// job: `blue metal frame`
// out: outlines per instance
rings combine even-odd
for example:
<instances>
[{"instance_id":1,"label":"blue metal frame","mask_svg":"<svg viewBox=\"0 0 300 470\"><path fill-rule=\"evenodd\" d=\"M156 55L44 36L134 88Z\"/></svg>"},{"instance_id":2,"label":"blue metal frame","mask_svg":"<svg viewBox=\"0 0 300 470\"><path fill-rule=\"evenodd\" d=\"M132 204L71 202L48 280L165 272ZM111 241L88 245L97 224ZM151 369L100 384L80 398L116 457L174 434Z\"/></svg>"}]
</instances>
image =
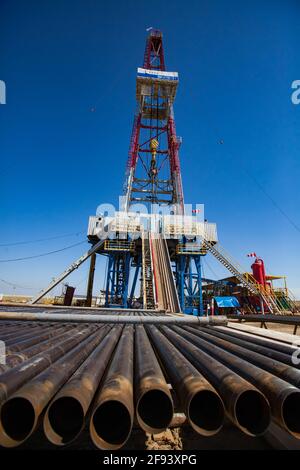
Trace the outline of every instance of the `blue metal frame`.
<instances>
[{"instance_id":1,"label":"blue metal frame","mask_svg":"<svg viewBox=\"0 0 300 470\"><path fill-rule=\"evenodd\" d=\"M128 307L128 291L129 283L130 265L130 261L131 257L130 252L121 252L116 253L110 253L109 255L107 276L106 283L105 306L110 307L116 306L126 308Z\"/></svg>"},{"instance_id":2,"label":"blue metal frame","mask_svg":"<svg viewBox=\"0 0 300 470\"><path fill-rule=\"evenodd\" d=\"M182 311L187 314L194 314L202 316L204 314L202 288L201 255L184 255L177 255L176 262L176 272L178 296Z\"/></svg>"},{"instance_id":3,"label":"blue metal frame","mask_svg":"<svg viewBox=\"0 0 300 470\"><path fill-rule=\"evenodd\" d=\"M141 268L142 261L142 257L140 256L139 256L135 267L135 271L134 275L131 289L130 294L128 301L128 305L130 309L132 306L134 294L136 287L140 270Z\"/></svg>"}]
</instances>

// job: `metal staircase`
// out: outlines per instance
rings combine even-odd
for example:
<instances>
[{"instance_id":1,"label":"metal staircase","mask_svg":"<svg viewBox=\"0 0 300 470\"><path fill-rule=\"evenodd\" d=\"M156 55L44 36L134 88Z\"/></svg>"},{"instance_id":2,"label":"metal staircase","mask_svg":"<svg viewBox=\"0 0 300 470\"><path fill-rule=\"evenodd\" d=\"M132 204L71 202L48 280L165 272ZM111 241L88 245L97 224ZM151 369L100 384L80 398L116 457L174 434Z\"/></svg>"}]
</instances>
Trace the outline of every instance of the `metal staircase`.
<instances>
[{"instance_id":1,"label":"metal staircase","mask_svg":"<svg viewBox=\"0 0 300 470\"><path fill-rule=\"evenodd\" d=\"M282 309L288 310L295 314L299 312L299 308L296 302L296 300L291 291L290 291L286 288L279 288L274 290L276 302L282 307Z\"/></svg>"},{"instance_id":2,"label":"metal staircase","mask_svg":"<svg viewBox=\"0 0 300 470\"><path fill-rule=\"evenodd\" d=\"M144 231L142 234L142 265L143 287L143 309L155 309L155 297L153 276L152 263L151 251L149 238L149 234L145 235Z\"/></svg>"},{"instance_id":3,"label":"metal staircase","mask_svg":"<svg viewBox=\"0 0 300 470\"><path fill-rule=\"evenodd\" d=\"M203 238L203 243L206 249L225 267L235 276L237 277L243 286L247 288L250 293L259 297L267 307L270 313L282 313L276 301L254 278L251 274L246 273L244 274L242 269L238 266L237 262L232 260L231 256L229 256L219 244L217 246L211 243L207 240Z\"/></svg>"}]
</instances>

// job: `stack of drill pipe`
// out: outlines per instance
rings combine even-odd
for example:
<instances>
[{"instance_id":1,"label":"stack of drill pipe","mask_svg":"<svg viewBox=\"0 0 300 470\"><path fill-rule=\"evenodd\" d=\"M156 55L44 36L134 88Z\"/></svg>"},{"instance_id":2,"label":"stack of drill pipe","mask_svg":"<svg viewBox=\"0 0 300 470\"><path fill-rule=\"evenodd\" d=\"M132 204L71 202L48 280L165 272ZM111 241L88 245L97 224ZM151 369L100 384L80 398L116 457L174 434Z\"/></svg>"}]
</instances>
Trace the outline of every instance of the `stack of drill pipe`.
<instances>
[{"instance_id":1,"label":"stack of drill pipe","mask_svg":"<svg viewBox=\"0 0 300 470\"><path fill-rule=\"evenodd\" d=\"M241 354L240 357L245 357L244 348L248 350L246 359L260 366L263 364L271 372L275 375L281 376L281 369L282 371L282 377L286 380L293 371L290 367L285 367L283 364L299 369L300 365L298 364L293 364L292 356L295 350L295 349L285 345L281 345L277 346L282 350L274 349L265 343L267 342L260 341L259 344L253 342L247 338L244 338L238 335L237 336L233 336L224 332L208 328L204 330L191 329L190 331L193 332L201 331L204 333L210 334L217 338L223 339L243 348L239 350ZM261 355L273 360L274 361L265 360L264 361ZM299 372L294 373L299 376ZM294 385L298 386L298 382ZM251 351L249 357L249 350ZM277 363L277 369L275 368ZM221 342L220 344L225 344Z\"/></svg>"},{"instance_id":2,"label":"stack of drill pipe","mask_svg":"<svg viewBox=\"0 0 300 470\"><path fill-rule=\"evenodd\" d=\"M83 335L81 341L73 343L73 347L64 349L65 354L45 369L39 374L34 376L31 381L26 383L8 398L1 408L0 431L0 444L10 448L20 444L32 434L38 425L40 416L47 404L59 389L81 364L91 353L108 332L111 327L106 325L105 327Z\"/></svg>"},{"instance_id":3,"label":"stack of drill pipe","mask_svg":"<svg viewBox=\"0 0 300 470\"><path fill-rule=\"evenodd\" d=\"M15 366L19 363L51 346L51 338L55 337L55 341L64 331L70 330L69 325L56 329L47 325L42 327L40 325L30 326L29 329L25 328L20 328L19 324L18 329L15 333L10 332L6 334L0 334L0 340L4 342L5 346L5 364L0 364L0 372L2 373L8 369ZM49 344L43 347L47 340Z\"/></svg>"},{"instance_id":4,"label":"stack of drill pipe","mask_svg":"<svg viewBox=\"0 0 300 470\"><path fill-rule=\"evenodd\" d=\"M1 333L0 336L1 340L6 342L7 343L10 341L15 342L13 341L18 341L24 338L25 339L28 337L32 337L40 333L42 329L39 325L32 326L28 326L24 325L24 327L17 326L16 330L10 331L5 334L6 333ZM45 330L45 325L44 328Z\"/></svg>"},{"instance_id":5,"label":"stack of drill pipe","mask_svg":"<svg viewBox=\"0 0 300 470\"><path fill-rule=\"evenodd\" d=\"M142 325L138 325L135 330L135 390L136 412L137 420L142 429L151 433L158 433L164 430L170 425L173 415L173 402L169 388L145 330Z\"/></svg>"},{"instance_id":6,"label":"stack of drill pipe","mask_svg":"<svg viewBox=\"0 0 300 470\"><path fill-rule=\"evenodd\" d=\"M119 448L125 444L129 437L132 429L134 416L133 385L133 365L134 343L134 330L132 325L125 326L100 390L95 399L90 422L90 435L94 444L101 449L113 450Z\"/></svg>"},{"instance_id":7,"label":"stack of drill pipe","mask_svg":"<svg viewBox=\"0 0 300 470\"><path fill-rule=\"evenodd\" d=\"M160 329L167 338L196 368L215 389L223 401L227 415L234 424L245 433L252 436L260 435L264 433L270 424L270 411L268 402L263 394L249 382L218 361L207 354L203 351L198 349L183 338L180 333L162 325Z\"/></svg>"},{"instance_id":8,"label":"stack of drill pipe","mask_svg":"<svg viewBox=\"0 0 300 470\"><path fill-rule=\"evenodd\" d=\"M4 341L6 348L14 348L16 347L15 351L23 349L29 345L33 345L38 343L47 338L47 337L56 336L58 330L52 326L47 325L38 325L34 327L29 328L29 330L26 328L23 329L21 324L18 328L18 331L14 333L4 334L0 334L0 340ZM70 325L61 324L59 330L60 331L66 330L64 331L70 330ZM20 345L20 348L17 348L17 345Z\"/></svg>"},{"instance_id":9,"label":"stack of drill pipe","mask_svg":"<svg viewBox=\"0 0 300 470\"><path fill-rule=\"evenodd\" d=\"M70 331L70 328L64 326L56 328L47 328L41 331L36 334L20 338L17 338L9 340L5 340L6 347L8 352L16 352L23 351L30 347L42 342L43 341L49 339L53 337L57 338L61 333L68 332Z\"/></svg>"},{"instance_id":10,"label":"stack of drill pipe","mask_svg":"<svg viewBox=\"0 0 300 470\"><path fill-rule=\"evenodd\" d=\"M90 326L85 329L74 332L72 336L62 341L54 342L50 348L36 355L13 368L8 370L0 375L0 406L4 400L19 387L49 366L60 357L74 347L100 327L94 326Z\"/></svg>"},{"instance_id":11,"label":"stack of drill pipe","mask_svg":"<svg viewBox=\"0 0 300 470\"><path fill-rule=\"evenodd\" d=\"M249 332L245 332L241 330L237 330L226 327L220 326L216 326L212 329L208 327L209 330L214 331L219 331L225 333L231 337L245 340L247 343L251 343L255 345L264 346L273 350L278 351L284 354L292 354L298 349L297 346L292 346L292 345L280 342L273 339L261 337Z\"/></svg>"},{"instance_id":12,"label":"stack of drill pipe","mask_svg":"<svg viewBox=\"0 0 300 470\"><path fill-rule=\"evenodd\" d=\"M134 421L144 430L151 433L160 432L170 425L173 415L173 401L180 406L179 411L184 411L190 426L201 435L212 436L222 428L225 413L232 423L248 435L255 436L263 434L267 429L272 415L276 422L296 438L300 438L299 393L299 369L288 364L295 349L275 341L271 342L240 337L236 334L228 334L226 329L213 326L200 327L172 323L164 325L155 321L153 325L110 323L50 323L23 323L32 333L32 337L12 323L5 324L14 328L0 329L10 342L8 359L12 367L0 375L0 446L11 447L19 445L32 435L39 423L43 423L44 432L48 440L59 447L78 439L82 430L88 426L92 442L99 448L113 450L121 447L128 441ZM156 320L156 314L152 312L126 312L126 319L132 313L134 319L144 318ZM13 354L21 356L19 365ZM10 334L18 335L16 341Z\"/></svg>"},{"instance_id":13,"label":"stack of drill pipe","mask_svg":"<svg viewBox=\"0 0 300 470\"><path fill-rule=\"evenodd\" d=\"M122 327L118 325L113 327L105 336L105 337L78 369L64 385L50 403L45 414L43 424L45 434L49 441L56 445L62 446L74 441L84 428L87 414L97 389L122 332Z\"/></svg>"},{"instance_id":14,"label":"stack of drill pipe","mask_svg":"<svg viewBox=\"0 0 300 470\"><path fill-rule=\"evenodd\" d=\"M0 334L1 338L3 337L7 337L18 334L22 334L26 332L27 331L32 331L33 326L26 323L22 326L22 329L20 333L20 325L14 324L13 325L7 324L3 328L3 324L0 330Z\"/></svg>"},{"instance_id":15,"label":"stack of drill pipe","mask_svg":"<svg viewBox=\"0 0 300 470\"><path fill-rule=\"evenodd\" d=\"M189 327L179 328L175 326L172 330L180 334L184 341L189 340L191 343L226 365L253 384L265 395L270 403L272 415L277 424L296 438L300 438L300 402L299 377L299 371L292 367L269 358L262 355L236 345L228 341L220 339L203 331L196 330ZM297 386L292 385L292 383L297 384Z\"/></svg>"},{"instance_id":16,"label":"stack of drill pipe","mask_svg":"<svg viewBox=\"0 0 300 470\"><path fill-rule=\"evenodd\" d=\"M61 341L73 336L77 332L83 331L85 327L79 326L74 329L67 328L65 327L52 330L52 331L40 336L31 338L12 344L12 346L8 345L6 349L6 368L14 367L28 359L47 350L59 341Z\"/></svg>"},{"instance_id":17,"label":"stack of drill pipe","mask_svg":"<svg viewBox=\"0 0 300 470\"><path fill-rule=\"evenodd\" d=\"M216 391L211 385L193 366L159 331L155 326L148 326L147 330L166 372L170 379L181 402L181 405L188 419L190 424L196 432L205 436L209 436L218 432L222 428L224 417L224 408L222 400Z\"/></svg>"},{"instance_id":18,"label":"stack of drill pipe","mask_svg":"<svg viewBox=\"0 0 300 470\"><path fill-rule=\"evenodd\" d=\"M173 415L173 401L167 384L159 364L143 326L137 326L133 335L133 326L126 326L102 385L96 398L90 423L90 434L95 445L101 449L117 449L127 441L132 427L134 415L134 403L133 398L135 398L137 423L146 431L156 433L164 430L170 425ZM133 376L133 359L135 355L135 380Z\"/></svg>"}]
</instances>

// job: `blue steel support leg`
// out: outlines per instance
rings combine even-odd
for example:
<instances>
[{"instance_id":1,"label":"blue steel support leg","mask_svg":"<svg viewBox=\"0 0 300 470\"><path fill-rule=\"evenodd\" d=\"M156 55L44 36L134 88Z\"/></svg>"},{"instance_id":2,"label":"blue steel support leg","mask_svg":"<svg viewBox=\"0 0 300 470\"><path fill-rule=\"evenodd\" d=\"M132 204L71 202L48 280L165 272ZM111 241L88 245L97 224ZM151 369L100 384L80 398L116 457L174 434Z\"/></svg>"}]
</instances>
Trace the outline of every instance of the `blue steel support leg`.
<instances>
[{"instance_id":1,"label":"blue steel support leg","mask_svg":"<svg viewBox=\"0 0 300 470\"><path fill-rule=\"evenodd\" d=\"M124 256L124 265L123 270L124 268L123 281L123 287L122 292L123 290L122 300L122 304L124 308L127 308L128 304L128 292L129 284L130 264L130 253L126 253Z\"/></svg>"},{"instance_id":2,"label":"blue steel support leg","mask_svg":"<svg viewBox=\"0 0 300 470\"><path fill-rule=\"evenodd\" d=\"M195 264L197 272L198 291L199 299L199 307L198 311L200 316L202 316L204 315L203 304L202 285L202 281L201 264L201 256L195 256L194 259Z\"/></svg>"},{"instance_id":3,"label":"blue steel support leg","mask_svg":"<svg viewBox=\"0 0 300 470\"><path fill-rule=\"evenodd\" d=\"M130 309L132 306L133 298L136 287L137 282L141 266L141 257L139 257L135 271L133 281L129 298L128 302Z\"/></svg>"},{"instance_id":4,"label":"blue steel support leg","mask_svg":"<svg viewBox=\"0 0 300 470\"><path fill-rule=\"evenodd\" d=\"M108 265L107 274L106 285L105 304L106 307L109 306L109 301L111 292L112 284L113 284L112 277L112 272L114 263L114 259L112 255L109 255L108 260Z\"/></svg>"},{"instance_id":5,"label":"blue steel support leg","mask_svg":"<svg viewBox=\"0 0 300 470\"><path fill-rule=\"evenodd\" d=\"M183 255L179 255L177 261L177 288L179 301L181 308L181 309L184 313L185 307L185 298L184 294L185 276L185 265L186 257Z\"/></svg>"}]
</instances>

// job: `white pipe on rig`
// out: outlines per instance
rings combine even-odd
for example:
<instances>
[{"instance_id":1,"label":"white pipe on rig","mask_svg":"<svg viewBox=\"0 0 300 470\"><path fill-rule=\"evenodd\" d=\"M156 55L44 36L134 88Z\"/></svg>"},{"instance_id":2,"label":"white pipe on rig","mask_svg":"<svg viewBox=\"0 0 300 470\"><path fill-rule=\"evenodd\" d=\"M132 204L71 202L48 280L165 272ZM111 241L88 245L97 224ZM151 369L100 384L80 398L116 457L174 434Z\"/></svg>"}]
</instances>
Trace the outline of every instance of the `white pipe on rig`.
<instances>
[{"instance_id":1,"label":"white pipe on rig","mask_svg":"<svg viewBox=\"0 0 300 470\"><path fill-rule=\"evenodd\" d=\"M0 320L13 320L34 321L67 322L90 323L107 323L140 324L197 324L202 326L209 325L227 325L227 316L222 316L200 317L190 315L178 316L167 315L161 316L136 316L114 315L82 314L50 313L36 313L26 312L22 313L18 312L0 312Z\"/></svg>"}]
</instances>

